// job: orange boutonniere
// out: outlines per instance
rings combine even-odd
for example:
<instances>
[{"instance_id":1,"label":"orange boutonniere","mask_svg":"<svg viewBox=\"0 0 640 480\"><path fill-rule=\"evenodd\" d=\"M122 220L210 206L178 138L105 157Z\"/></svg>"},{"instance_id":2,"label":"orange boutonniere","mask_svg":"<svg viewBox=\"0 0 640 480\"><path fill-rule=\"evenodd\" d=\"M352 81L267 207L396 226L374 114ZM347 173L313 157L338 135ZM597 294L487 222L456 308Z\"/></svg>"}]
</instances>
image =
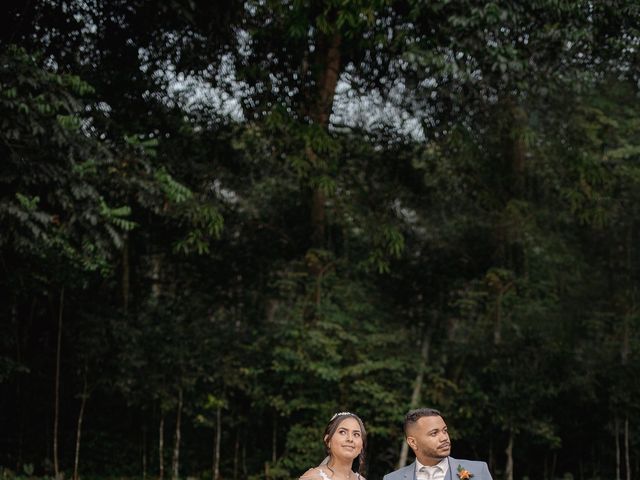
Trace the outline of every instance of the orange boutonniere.
<instances>
[{"instance_id":1,"label":"orange boutonniere","mask_svg":"<svg viewBox=\"0 0 640 480\"><path fill-rule=\"evenodd\" d=\"M474 475L469 471L465 469L460 465L459 465L457 469L457 475L460 480L470 480Z\"/></svg>"}]
</instances>

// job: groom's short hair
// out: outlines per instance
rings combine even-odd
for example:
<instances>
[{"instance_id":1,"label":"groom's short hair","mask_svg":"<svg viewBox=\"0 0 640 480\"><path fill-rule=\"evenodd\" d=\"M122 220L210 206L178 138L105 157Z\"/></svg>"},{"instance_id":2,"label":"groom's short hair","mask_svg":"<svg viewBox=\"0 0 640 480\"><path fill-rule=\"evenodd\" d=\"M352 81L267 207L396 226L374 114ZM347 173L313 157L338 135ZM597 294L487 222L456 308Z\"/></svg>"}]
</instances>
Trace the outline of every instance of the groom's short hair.
<instances>
[{"instance_id":1,"label":"groom's short hair","mask_svg":"<svg viewBox=\"0 0 640 480\"><path fill-rule=\"evenodd\" d=\"M405 416L403 427L405 435L406 437L408 428L416 423L420 418L428 416L439 416L443 419L441 412L435 409L431 408L417 408L419 409L410 410Z\"/></svg>"}]
</instances>

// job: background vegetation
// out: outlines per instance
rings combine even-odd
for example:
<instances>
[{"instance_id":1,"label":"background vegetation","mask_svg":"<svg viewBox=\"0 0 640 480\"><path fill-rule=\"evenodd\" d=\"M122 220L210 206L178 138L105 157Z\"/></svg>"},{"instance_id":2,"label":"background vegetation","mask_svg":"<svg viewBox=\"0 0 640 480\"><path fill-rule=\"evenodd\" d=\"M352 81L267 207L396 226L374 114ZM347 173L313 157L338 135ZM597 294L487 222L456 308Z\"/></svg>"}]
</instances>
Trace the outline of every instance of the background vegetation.
<instances>
[{"instance_id":1,"label":"background vegetation","mask_svg":"<svg viewBox=\"0 0 640 480\"><path fill-rule=\"evenodd\" d=\"M496 479L631 479L640 476L640 195L639 8L635 1L324 0L171 1L125 0L6 1L0 31L0 272L0 471L3 478L39 476L232 479L293 478L322 459L321 431L334 411L357 411L369 429L369 479L375 480L407 460L401 430L402 415L408 408L428 404L444 411L454 436L453 456L487 460Z\"/></svg>"}]
</instances>

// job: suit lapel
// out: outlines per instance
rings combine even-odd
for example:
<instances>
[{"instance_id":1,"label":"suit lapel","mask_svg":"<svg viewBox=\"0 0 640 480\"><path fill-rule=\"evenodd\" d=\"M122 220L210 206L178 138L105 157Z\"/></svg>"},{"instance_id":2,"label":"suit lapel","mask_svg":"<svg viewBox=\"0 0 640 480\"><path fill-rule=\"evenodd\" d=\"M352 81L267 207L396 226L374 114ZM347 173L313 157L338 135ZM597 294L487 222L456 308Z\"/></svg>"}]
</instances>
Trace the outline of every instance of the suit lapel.
<instances>
[{"instance_id":1,"label":"suit lapel","mask_svg":"<svg viewBox=\"0 0 640 480\"><path fill-rule=\"evenodd\" d=\"M416 471L416 464L415 460L412 464L407 467L407 471L405 475L404 476L405 478L409 477L410 480L417 480Z\"/></svg>"},{"instance_id":2,"label":"suit lapel","mask_svg":"<svg viewBox=\"0 0 640 480\"><path fill-rule=\"evenodd\" d=\"M453 471L456 460L451 457L447 457L448 465L448 473L446 477L450 480L454 480L454 475Z\"/></svg>"}]
</instances>

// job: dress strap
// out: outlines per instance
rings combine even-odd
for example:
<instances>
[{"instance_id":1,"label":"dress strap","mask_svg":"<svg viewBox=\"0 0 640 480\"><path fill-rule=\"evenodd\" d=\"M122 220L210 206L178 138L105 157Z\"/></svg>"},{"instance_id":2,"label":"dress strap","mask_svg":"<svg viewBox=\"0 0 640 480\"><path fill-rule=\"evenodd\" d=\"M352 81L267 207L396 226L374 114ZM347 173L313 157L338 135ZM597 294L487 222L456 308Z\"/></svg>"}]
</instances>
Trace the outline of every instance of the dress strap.
<instances>
[{"instance_id":1,"label":"dress strap","mask_svg":"<svg viewBox=\"0 0 640 480\"><path fill-rule=\"evenodd\" d=\"M327 475L322 468L318 468L319 473L323 480L330 480L330 479Z\"/></svg>"}]
</instances>

